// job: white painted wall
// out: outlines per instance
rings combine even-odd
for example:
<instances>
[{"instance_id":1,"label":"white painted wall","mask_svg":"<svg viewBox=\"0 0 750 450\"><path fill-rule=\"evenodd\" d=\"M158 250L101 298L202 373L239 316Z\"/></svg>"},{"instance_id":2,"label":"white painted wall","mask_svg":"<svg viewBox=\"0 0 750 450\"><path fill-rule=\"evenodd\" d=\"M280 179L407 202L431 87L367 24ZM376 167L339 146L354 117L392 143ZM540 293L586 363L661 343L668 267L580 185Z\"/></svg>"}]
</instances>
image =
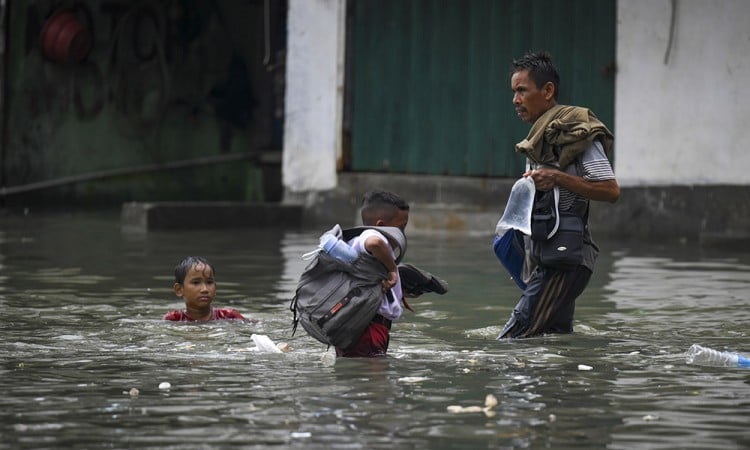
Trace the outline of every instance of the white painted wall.
<instances>
[{"instance_id":1,"label":"white painted wall","mask_svg":"<svg viewBox=\"0 0 750 450\"><path fill-rule=\"evenodd\" d=\"M621 186L660 185L750 184L750 129L750 96L745 89L750 76L750 0L677 0L674 32L668 60L664 62L669 40L671 9L671 0L619 0L618 5L616 98L615 103L615 170ZM346 0L289 0L285 128L282 175L285 191L295 193L324 191L337 187L336 162L341 152Z\"/></svg>"},{"instance_id":2,"label":"white painted wall","mask_svg":"<svg viewBox=\"0 0 750 450\"><path fill-rule=\"evenodd\" d=\"M343 107L344 57L345 35L345 0L288 0L288 16L284 140L282 168L282 182L286 191L293 192L322 191L336 187L336 162L341 152L341 134Z\"/></svg>"},{"instance_id":3,"label":"white painted wall","mask_svg":"<svg viewBox=\"0 0 750 450\"><path fill-rule=\"evenodd\" d=\"M619 0L618 6L616 99L615 104L615 168L620 185L750 184L750 96L747 89L750 79L750 2L743 0L677 0L673 40L668 61L664 63L669 37L671 9L671 0Z\"/></svg>"}]
</instances>

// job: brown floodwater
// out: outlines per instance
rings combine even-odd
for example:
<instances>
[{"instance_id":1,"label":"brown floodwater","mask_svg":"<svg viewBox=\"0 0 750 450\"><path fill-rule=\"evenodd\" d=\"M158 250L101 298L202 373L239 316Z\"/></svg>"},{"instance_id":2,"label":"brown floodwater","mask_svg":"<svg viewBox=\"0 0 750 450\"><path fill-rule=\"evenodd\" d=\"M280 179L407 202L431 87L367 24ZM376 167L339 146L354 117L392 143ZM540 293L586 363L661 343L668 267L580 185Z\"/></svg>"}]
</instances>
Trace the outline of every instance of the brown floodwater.
<instances>
[{"instance_id":1,"label":"brown floodwater","mask_svg":"<svg viewBox=\"0 0 750 450\"><path fill-rule=\"evenodd\" d=\"M512 341L495 341L520 294L491 252L491 232L412 234L406 260L446 279L451 289L445 296L425 295L410 302L415 309L394 325L388 358L332 360L325 347L300 331L292 337L289 303L305 263L300 256L314 248L323 229L283 230L227 230L133 233L121 232L118 213L32 213L0 216L0 307L2 311L0 423L0 449L123 448L162 449L479 449L553 448L558 449L740 449L750 447L750 369L687 365L684 353L692 343L750 354L750 252L745 249L715 250L687 245L636 245L612 239L599 242L603 250L592 281L577 303L575 333ZM159 319L168 310L183 306L171 291L173 266L188 254L205 256L215 264L218 290L215 306L232 306L259 323L220 322L196 325L165 322ZM282 354L260 353L254 345L253 333L288 343L292 350ZM497 399L497 406L484 412L469 407L484 406L489 393Z\"/></svg>"}]
</instances>

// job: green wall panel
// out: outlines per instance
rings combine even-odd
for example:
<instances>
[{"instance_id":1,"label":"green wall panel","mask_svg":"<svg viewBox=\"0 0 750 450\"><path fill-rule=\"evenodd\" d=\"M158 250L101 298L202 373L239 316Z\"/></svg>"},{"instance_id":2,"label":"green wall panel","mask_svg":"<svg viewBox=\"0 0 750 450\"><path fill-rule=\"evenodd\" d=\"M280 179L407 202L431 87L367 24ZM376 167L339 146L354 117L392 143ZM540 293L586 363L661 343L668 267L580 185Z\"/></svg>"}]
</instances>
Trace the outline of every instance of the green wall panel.
<instances>
[{"instance_id":1,"label":"green wall panel","mask_svg":"<svg viewBox=\"0 0 750 450\"><path fill-rule=\"evenodd\" d=\"M614 75L606 70L615 66L615 2L599 0L547 0L543 1L459 0L356 0L351 2L353 28L349 45L353 46L350 71L352 124L351 171L382 171L474 176L519 176L524 160L514 153L513 145L525 137L529 127L515 116L509 82L509 67L511 60L530 50L544 49L551 52L562 77L560 102L588 106L612 128L614 105Z\"/></svg>"}]
</instances>

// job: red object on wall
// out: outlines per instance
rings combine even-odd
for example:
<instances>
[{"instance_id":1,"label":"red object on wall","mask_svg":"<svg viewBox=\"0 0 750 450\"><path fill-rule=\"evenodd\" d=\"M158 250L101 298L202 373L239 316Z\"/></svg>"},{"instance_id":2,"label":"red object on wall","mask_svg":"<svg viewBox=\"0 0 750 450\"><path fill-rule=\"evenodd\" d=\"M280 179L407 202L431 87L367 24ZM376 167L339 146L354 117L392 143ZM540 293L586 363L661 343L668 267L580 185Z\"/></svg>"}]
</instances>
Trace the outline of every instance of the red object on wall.
<instances>
[{"instance_id":1,"label":"red object on wall","mask_svg":"<svg viewBox=\"0 0 750 450\"><path fill-rule=\"evenodd\" d=\"M40 39L41 50L44 56L53 61L63 63L75 63L83 61L91 50L92 44L91 35L72 10L61 10L54 13L46 22L41 32Z\"/></svg>"}]
</instances>

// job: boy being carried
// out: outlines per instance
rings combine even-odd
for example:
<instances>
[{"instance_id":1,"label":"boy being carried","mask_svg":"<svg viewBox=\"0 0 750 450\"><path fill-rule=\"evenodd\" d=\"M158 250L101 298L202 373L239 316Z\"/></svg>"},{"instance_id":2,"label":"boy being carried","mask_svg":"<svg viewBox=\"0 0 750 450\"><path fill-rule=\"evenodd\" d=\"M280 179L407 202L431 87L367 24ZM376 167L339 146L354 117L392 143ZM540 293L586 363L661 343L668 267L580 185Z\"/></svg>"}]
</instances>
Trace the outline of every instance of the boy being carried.
<instances>
[{"instance_id":1,"label":"boy being carried","mask_svg":"<svg viewBox=\"0 0 750 450\"><path fill-rule=\"evenodd\" d=\"M358 253L368 253L380 261L388 271L388 278L382 281L383 299L377 313L361 337L352 345L347 348L336 348L337 356L348 357L368 357L383 356L387 352L392 321L399 319L403 311L403 295L395 253L386 236L376 230L367 229L347 243ZM408 222L409 214L409 205L399 196L391 192L375 190L364 194L361 211L362 223L366 226L387 226L399 228L403 233Z\"/></svg>"},{"instance_id":2,"label":"boy being carried","mask_svg":"<svg viewBox=\"0 0 750 450\"><path fill-rule=\"evenodd\" d=\"M410 264L398 264L406 251L406 241L403 231L408 223L409 205L396 194L385 191L369 191L364 196L361 211L363 226L342 230L338 224L321 236L319 248L302 256L306 259L314 258L301 275L289 309L293 312L292 335L299 324L313 337L320 342L335 347L337 357L371 357L384 356L387 352L392 321L399 319L406 304L404 297L416 297L429 292L444 294L447 290L447 283Z\"/></svg>"}]
</instances>

